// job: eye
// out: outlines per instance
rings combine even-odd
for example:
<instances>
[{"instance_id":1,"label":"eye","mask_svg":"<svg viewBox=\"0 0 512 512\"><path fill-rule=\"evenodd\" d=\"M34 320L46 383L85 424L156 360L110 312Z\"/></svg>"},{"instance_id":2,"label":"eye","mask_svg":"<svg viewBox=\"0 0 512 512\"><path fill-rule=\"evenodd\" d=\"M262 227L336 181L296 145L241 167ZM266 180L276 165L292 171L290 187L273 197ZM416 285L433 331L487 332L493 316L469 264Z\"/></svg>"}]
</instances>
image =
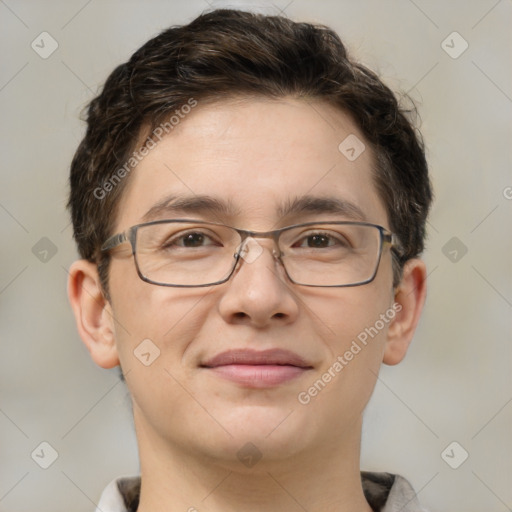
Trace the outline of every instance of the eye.
<instances>
[{"instance_id":1,"label":"eye","mask_svg":"<svg viewBox=\"0 0 512 512\"><path fill-rule=\"evenodd\" d=\"M324 234L314 234L316 235L311 235L306 238L309 247L323 248L325 247L332 246L334 242L331 237Z\"/></svg>"},{"instance_id":2,"label":"eye","mask_svg":"<svg viewBox=\"0 0 512 512\"><path fill-rule=\"evenodd\" d=\"M216 245L221 245L213 240L213 238L209 236L205 233L197 231L190 231L183 234L178 234L173 236L169 238L162 244L162 248L167 249L174 247L191 248L203 247L207 246Z\"/></svg>"},{"instance_id":3,"label":"eye","mask_svg":"<svg viewBox=\"0 0 512 512\"><path fill-rule=\"evenodd\" d=\"M342 234L338 233L335 234L330 232L317 232L308 234L300 239L293 247L320 249L331 247L351 247L347 240Z\"/></svg>"}]
</instances>

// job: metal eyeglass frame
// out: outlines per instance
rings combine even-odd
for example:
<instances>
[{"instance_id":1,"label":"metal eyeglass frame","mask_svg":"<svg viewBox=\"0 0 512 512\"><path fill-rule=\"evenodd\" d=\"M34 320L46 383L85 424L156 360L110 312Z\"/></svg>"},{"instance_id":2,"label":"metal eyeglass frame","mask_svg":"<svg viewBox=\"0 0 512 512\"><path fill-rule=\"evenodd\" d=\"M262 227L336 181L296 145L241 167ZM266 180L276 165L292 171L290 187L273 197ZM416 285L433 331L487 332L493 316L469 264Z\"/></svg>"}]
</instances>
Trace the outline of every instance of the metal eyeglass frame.
<instances>
[{"instance_id":1,"label":"metal eyeglass frame","mask_svg":"<svg viewBox=\"0 0 512 512\"><path fill-rule=\"evenodd\" d=\"M374 280L379 267L384 245L387 244L400 256L402 252L402 247L396 235L380 225L365 222L353 221L317 221L291 225L274 230L261 232L241 229L223 224L194 219L163 219L135 225L122 232L116 234L108 238L100 248L100 252L107 252L128 241L131 245L135 264L138 275L145 282L159 286L188 288L195 287L202 287L218 285L227 282L235 272L239 262L244 243L247 238L268 238L273 240L275 245L279 249L279 236L284 232L299 227L325 224L340 225L359 225L377 228L380 234L379 250L373 274L368 279L355 283L336 285L319 285L305 284L294 281L289 275L285 264L281 258L281 251L272 250L274 258L280 262L290 282L299 286L318 287L351 287L367 284ZM136 257L136 238L137 230L142 227L166 223L192 223L229 228L236 231L241 239L238 252L233 255L235 259L232 269L224 279L211 283L195 285L171 284L153 281L142 274Z\"/></svg>"}]
</instances>

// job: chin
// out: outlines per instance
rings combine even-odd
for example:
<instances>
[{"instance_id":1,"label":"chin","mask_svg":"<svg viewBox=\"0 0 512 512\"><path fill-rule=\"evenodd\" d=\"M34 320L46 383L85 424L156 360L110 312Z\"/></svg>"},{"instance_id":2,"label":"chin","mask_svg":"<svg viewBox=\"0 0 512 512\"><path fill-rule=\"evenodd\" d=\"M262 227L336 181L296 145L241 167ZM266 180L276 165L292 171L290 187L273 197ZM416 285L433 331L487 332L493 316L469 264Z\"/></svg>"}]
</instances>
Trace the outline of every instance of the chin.
<instances>
[{"instance_id":1,"label":"chin","mask_svg":"<svg viewBox=\"0 0 512 512\"><path fill-rule=\"evenodd\" d=\"M238 457L244 454L244 448L250 452L252 447L245 445L255 445L254 452L258 450L265 455L265 460L274 460L285 459L294 455L299 451L306 449L309 443L314 443L314 439L322 437L322 431L314 432L319 425L312 421L311 415L305 415L305 411L287 404L289 406L265 405L245 405L237 407L230 407L226 414L216 417L219 421L231 435L224 435L219 433L222 439L219 444L227 443L222 448Z\"/></svg>"}]
</instances>

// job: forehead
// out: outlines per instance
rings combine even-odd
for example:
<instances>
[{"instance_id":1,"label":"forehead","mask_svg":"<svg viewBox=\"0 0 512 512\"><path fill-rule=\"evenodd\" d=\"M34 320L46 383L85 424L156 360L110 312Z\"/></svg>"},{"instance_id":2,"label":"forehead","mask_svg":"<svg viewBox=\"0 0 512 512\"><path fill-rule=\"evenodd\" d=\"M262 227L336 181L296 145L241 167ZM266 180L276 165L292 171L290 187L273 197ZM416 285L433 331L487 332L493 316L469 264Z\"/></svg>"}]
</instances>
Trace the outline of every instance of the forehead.
<instances>
[{"instance_id":1,"label":"forehead","mask_svg":"<svg viewBox=\"0 0 512 512\"><path fill-rule=\"evenodd\" d=\"M154 144L131 173L118 210L117 229L125 229L132 225L156 218L207 217L248 228L265 230L279 222L295 222L300 215L322 215L322 204L326 214L334 214L337 208L328 206L337 203L342 207L336 214L353 214L361 220L387 225L385 209L376 191L372 178L373 156L362 135L349 116L337 108L319 101L285 98L277 100L262 98L245 98L198 105L176 123L170 132L159 140L153 136ZM191 203L198 207L195 216L193 208L165 208L171 204L184 206ZM209 202L215 208L200 208ZM306 204L316 203L314 207L300 208Z\"/></svg>"}]
</instances>

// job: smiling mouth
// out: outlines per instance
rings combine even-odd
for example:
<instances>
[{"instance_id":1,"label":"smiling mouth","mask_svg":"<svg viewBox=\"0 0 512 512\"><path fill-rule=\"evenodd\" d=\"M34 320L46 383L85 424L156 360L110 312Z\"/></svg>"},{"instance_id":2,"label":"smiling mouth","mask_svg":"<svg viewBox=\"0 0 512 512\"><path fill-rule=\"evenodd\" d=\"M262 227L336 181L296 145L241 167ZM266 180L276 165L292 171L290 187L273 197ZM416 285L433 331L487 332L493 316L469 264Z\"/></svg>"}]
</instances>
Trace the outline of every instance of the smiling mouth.
<instances>
[{"instance_id":1,"label":"smiling mouth","mask_svg":"<svg viewBox=\"0 0 512 512\"><path fill-rule=\"evenodd\" d=\"M261 388L275 387L297 378L313 368L303 358L292 352L280 349L276 349L261 351L243 350L232 350L216 355L199 366L210 371L216 376L236 383L244 387Z\"/></svg>"}]
</instances>

